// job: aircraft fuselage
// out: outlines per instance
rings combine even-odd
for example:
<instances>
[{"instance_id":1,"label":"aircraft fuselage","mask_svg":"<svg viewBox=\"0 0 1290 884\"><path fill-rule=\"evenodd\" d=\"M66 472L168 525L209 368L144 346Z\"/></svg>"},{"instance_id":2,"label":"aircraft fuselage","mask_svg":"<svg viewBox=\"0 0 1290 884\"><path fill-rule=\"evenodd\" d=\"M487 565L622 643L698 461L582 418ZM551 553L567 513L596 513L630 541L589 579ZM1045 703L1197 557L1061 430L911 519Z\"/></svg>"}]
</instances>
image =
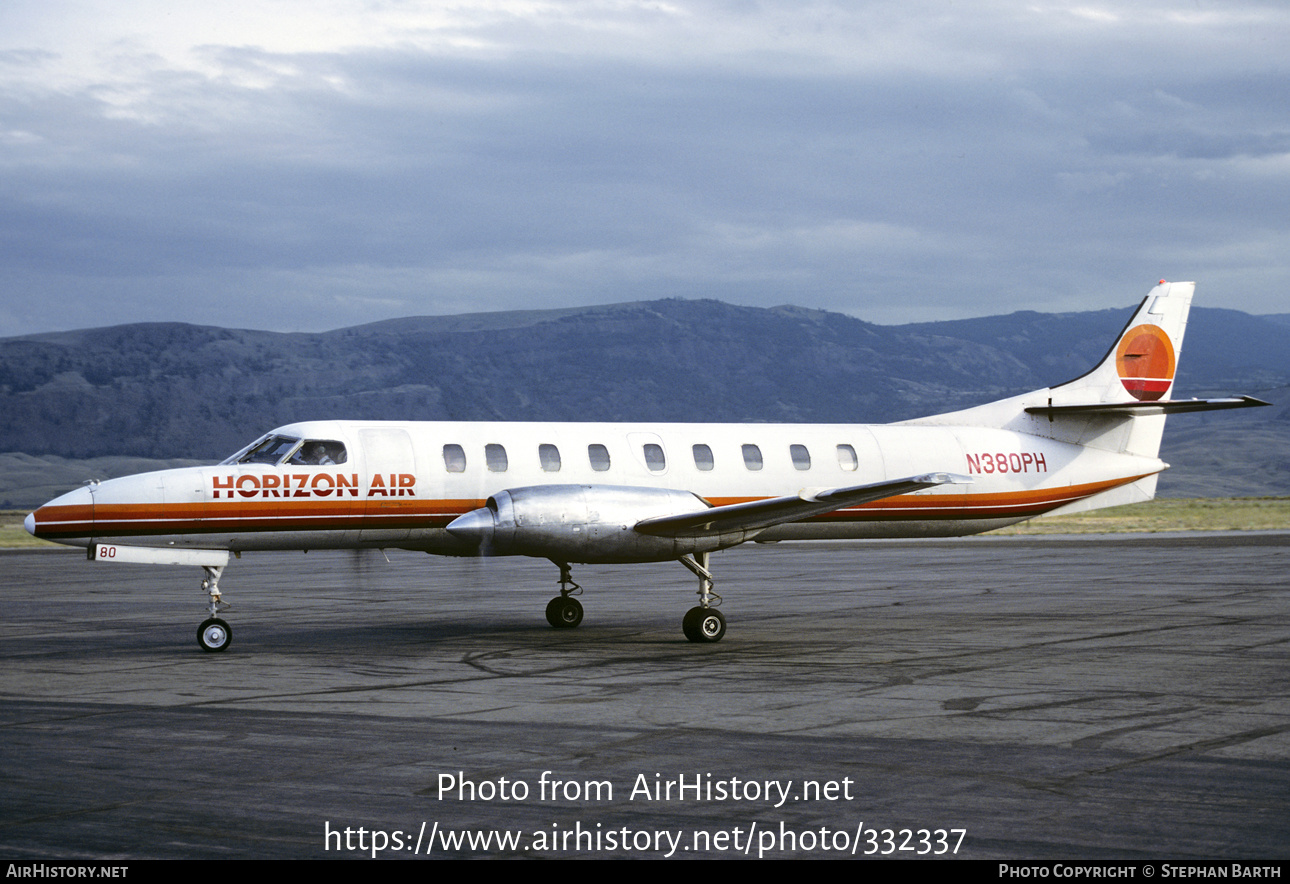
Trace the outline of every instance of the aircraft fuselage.
<instances>
[{"instance_id":1,"label":"aircraft fuselage","mask_svg":"<svg viewBox=\"0 0 1290 884\"><path fill-rule=\"evenodd\" d=\"M46 504L33 514L34 534L77 546L114 538L136 546L255 550L396 547L467 556L476 550L445 530L451 522L509 488L578 486L598 490L583 510L550 515L568 524L612 521L613 500L653 488L648 500L627 500L623 519L629 525L649 516L773 497L794 490L874 483L935 468L971 477L973 483L934 487L751 532L735 540L840 539L968 535L1001 527L1150 476L1166 467L1157 459L1091 448L1020 432L974 427L857 425L363 422L321 421L285 425L268 435L286 440L323 440L343 451L344 462L329 464L236 462L142 474L83 487ZM589 552L570 561L666 560L697 549L680 549L635 557Z\"/></svg>"}]
</instances>

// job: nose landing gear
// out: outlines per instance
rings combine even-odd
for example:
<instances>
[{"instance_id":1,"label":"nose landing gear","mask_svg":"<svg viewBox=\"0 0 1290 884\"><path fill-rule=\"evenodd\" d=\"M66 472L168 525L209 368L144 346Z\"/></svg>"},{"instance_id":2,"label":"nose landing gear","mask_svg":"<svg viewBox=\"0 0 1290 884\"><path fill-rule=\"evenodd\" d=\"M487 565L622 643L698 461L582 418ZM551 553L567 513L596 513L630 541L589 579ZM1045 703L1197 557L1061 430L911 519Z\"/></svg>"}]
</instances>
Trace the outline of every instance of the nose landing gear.
<instances>
[{"instance_id":1,"label":"nose landing gear","mask_svg":"<svg viewBox=\"0 0 1290 884\"><path fill-rule=\"evenodd\" d=\"M206 576L202 583L202 589L208 592L209 598L208 612L210 616L199 625L197 632L197 641L205 652L222 652L230 645L232 638L232 630L228 623L217 616L223 604L218 584L224 566L203 565Z\"/></svg>"}]
</instances>

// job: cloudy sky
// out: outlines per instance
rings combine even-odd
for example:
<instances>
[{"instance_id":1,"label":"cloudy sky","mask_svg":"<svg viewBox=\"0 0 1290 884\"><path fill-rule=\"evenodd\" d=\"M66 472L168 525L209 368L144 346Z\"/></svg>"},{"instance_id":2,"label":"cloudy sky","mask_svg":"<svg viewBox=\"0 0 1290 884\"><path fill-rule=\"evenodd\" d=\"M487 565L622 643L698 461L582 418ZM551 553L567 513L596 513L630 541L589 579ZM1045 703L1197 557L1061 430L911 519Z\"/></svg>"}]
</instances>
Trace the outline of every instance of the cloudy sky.
<instances>
[{"instance_id":1,"label":"cloudy sky","mask_svg":"<svg viewBox=\"0 0 1290 884\"><path fill-rule=\"evenodd\" d=\"M277 330L319 330L402 316L704 296L749 305L804 304L888 324L1033 309L1056 311L1129 306L1158 278L1198 280L1198 303L1256 312L1290 312L1290 8L1283 0L859 2L637 0L408 0L5 0L0 18L0 336L129 322L171 320Z\"/></svg>"}]
</instances>

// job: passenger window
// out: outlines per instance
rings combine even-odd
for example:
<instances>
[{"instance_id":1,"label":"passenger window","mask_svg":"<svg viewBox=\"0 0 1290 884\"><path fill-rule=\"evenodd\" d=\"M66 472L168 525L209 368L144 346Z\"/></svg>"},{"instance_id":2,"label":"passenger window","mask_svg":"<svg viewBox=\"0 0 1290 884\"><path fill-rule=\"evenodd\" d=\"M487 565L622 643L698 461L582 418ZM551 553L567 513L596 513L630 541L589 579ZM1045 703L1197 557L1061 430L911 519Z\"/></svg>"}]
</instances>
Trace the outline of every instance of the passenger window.
<instances>
[{"instance_id":1,"label":"passenger window","mask_svg":"<svg viewBox=\"0 0 1290 884\"><path fill-rule=\"evenodd\" d=\"M499 444L491 443L485 446L486 465L489 471L496 472L505 472L508 467L508 462L506 452L503 446Z\"/></svg>"},{"instance_id":2,"label":"passenger window","mask_svg":"<svg viewBox=\"0 0 1290 884\"><path fill-rule=\"evenodd\" d=\"M804 445L794 444L790 446L790 454L794 468L800 471L810 470L811 465L811 461L808 449Z\"/></svg>"},{"instance_id":3,"label":"passenger window","mask_svg":"<svg viewBox=\"0 0 1290 884\"><path fill-rule=\"evenodd\" d=\"M662 447L656 443L646 443L643 447L643 452L647 468L652 472L662 472L666 470L666 461L664 452Z\"/></svg>"},{"instance_id":4,"label":"passenger window","mask_svg":"<svg viewBox=\"0 0 1290 884\"><path fill-rule=\"evenodd\" d=\"M712 452L709 446L705 444L694 444L692 450L696 468L701 471L710 471L714 469L714 461Z\"/></svg>"},{"instance_id":5,"label":"passenger window","mask_svg":"<svg viewBox=\"0 0 1290 884\"><path fill-rule=\"evenodd\" d=\"M858 466L858 461L856 453L853 447L848 444L841 444L837 446L837 455L840 468L845 471L856 471Z\"/></svg>"},{"instance_id":6,"label":"passenger window","mask_svg":"<svg viewBox=\"0 0 1290 884\"><path fill-rule=\"evenodd\" d=\"M744 444L742 447L743 459L748 470L753 471L760 471L763 467L762 455L758 446L753 444Z\"/></svg>"},{"instance_id":7,"label":"passenger window","mask_svg":"<svg viewBox=\"0 0 1290 884\"><path fill-rule=\"evenodd\" d=\"M588 446L588 455L591 467L595 471L608 471L610 468L610 456L606 447L602 444L594 443Z\"/></svg>"},{"instance_id":8,"label":"passenger window","mask_svg":"<svg viewBox=\"0 0 1290 884\"><path fill-rule=\"evenodd\" d=\"M466 467L466 458L464 450L462 446L458 444L445 444L443 447L443 455L446 471L454 473L460 473L465 471Z\"/></svg>"},{"instance_id":9,"label":"passenger window","mask_svg":"<svg viewBox=\"0 0 1290 884\"><path fill-rule=\"evenodd\" d=\"M548 472L558 472L561 468L561 458L557 447L552 444L540 444L538 452L542 470Z\"/></svg>"}]
</instances>

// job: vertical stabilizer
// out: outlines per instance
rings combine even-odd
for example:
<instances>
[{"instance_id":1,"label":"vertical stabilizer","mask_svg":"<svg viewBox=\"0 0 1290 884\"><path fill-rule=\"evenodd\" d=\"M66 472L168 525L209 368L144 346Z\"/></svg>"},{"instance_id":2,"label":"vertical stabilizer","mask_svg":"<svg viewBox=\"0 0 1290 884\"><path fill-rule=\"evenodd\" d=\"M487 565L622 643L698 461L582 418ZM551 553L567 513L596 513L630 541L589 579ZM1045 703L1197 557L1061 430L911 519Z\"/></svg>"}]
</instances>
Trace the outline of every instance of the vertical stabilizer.
<instances>
[{"instance_id":1,"label":"vertical stabilizer","mask_svg":"<svg viewBox=\"0 0 1290 884\"><path fill-rule=\"evenodd\" d=\"M1127 476L1141 478L1051 511L1058 514L1142 501L1153 498L1158 474L1168 466L1158 458L1166 417L1171 414L1263 406L1269 403L1247 396L1219 399L1171 399L1174 382L1195 284L1191 282L1169 283L1161 279L1142 302L1104 357L1089 371L1071 381L961 411L904 421L903 425L985 427L1045 438L1083 448L1132 456L1126 462Z\"/></svg>"},{"instance_id":2,"label":"vertical stabilizer","mask_svg":"<svg viewBox=\"0 0 1290 884\"><path fill-rule=\"evenodd\" d=\"M1166 415L1132 407L1167 400L1172 390L1195 284L1191 282L1170 283L1162 280L1148 294L1100 363L1085 375L1050 389L1047 405L1060 408L1099 405L1119 405L1132 406L1124 413L1049 415L1050 430L1055 437L1145 457L1158 457Z\"/></svg>"},{"instance_id":3,"label":"vertical stabilizer","mask_svg":"<svg viewBox=\"0 0 1290 884\"><path fill-rule=\"evenodd\" d=\"M1191 282L1169 283L1162 280L1145 298L1117 340L1100 363L1085 375L1050 389L1051 405L1056 406L1167 401L1171 391L1195 285Z\"/></svg>"},{"instance_id":4,"label":"vertical stabilizer","mask_svg":"<svg viewBox=\"0 0 1290 884\"><path fill-rule=\"evenodd\" d=\"M1178 407L1169 401L1195 284L1191 282L1171 283L1161 281L1144 299L1101 361L1084 375L1064 383L962 411L904 422L908 424L988 426L1046 437L1073 444L1157 459L1166 414Z\"/></svg>"}]
</instances>

